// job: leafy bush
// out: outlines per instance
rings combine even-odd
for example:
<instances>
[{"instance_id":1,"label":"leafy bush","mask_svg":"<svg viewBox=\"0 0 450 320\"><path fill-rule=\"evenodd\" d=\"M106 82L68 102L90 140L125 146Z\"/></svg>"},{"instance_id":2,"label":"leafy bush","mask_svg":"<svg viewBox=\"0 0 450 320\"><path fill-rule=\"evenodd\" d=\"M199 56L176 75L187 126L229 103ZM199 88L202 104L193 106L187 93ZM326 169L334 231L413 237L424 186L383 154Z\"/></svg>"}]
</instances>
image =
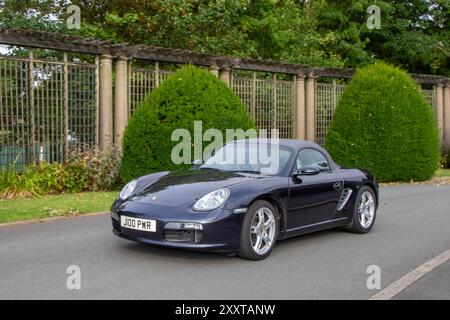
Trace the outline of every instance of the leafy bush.
<instances>
[{"instance_id":1,"label":"leafy bush","mask_svg":"<svg viewBox=\"0 0 450 320\"><path fill-rule=\"evenodd\" d=\"M7 171L5 167L0 170L0 198L4 197L8 197L10 194L14 194L16 189L17 183L18 185L19 176L14 170L14 169L9 167Z\"/></svg>"},{"instance_id":2,"label":"leafy bush","mask_svg":"<svg viewBox=\"0 0 450 320\"><path fill-rule=\"evenodd\" d=\"M172 75L157 89L152 92L133 114L124 133L122 167L121 175L124 180L128 181L138 176L157 171L179 169L187 165L175 165L171 160L171 150L180 141L171 141L172 132L176 129L183 128L189 131L192 138L194 130L194 121L201 120L203 132L210 128L217 128L225 135L225 129L241 129L246 130L255 126L239 99L223 82L212 75L207 71L191 66L182 68Z\"/></svg>"},{"instance_id":3,"label":"leafy bush","mask_svg":"<svg viewBox=\"0 0 450 320\"><path fill-rule=\"evenodd\" d=\"M116 149L114 147L104 151L100 151L96 149L81 152L79 151L74 151L69 157L69 164L72 169L75 170L80 167L83 169L87 184L86 189L90 191L101 191L112 190L117 187L118 187L121 182L120 175L120 158Z\"/></svg>"},{"instance_id":4,"label":"leafy bush","mask_svg":"<svg viewBox=\"0 0 450 320\"><path fill-rule=\"evenodd\" d=\"M11 197L37 195L52 193L59 193L66 190L65 179L66 181L67 174L62 164L57 163L51 164L42 161L41 163L28 165L23 172L7 171L2 172L0 186L0 190L3 197Z\"/></svg>"},{"instance_id":5,"label":"leafy bush","mask_svg":"<svg viewBox=\"0 0 450 320\"><path fill-rule=\"evenodd\" d=\"M107 151L91 150L80 153L75 151L71 154L67 163L53 163L41 162L37 164L28 165L23 172L16 172L12 170L5 170L0 173L0 196L9 198L14 197L51 194L64 193L62 192L73 193L87 191L92 191L111 190L117 187L120 182L119 172L120 162L116 150L112 149Z\"/></svg>"},{"instance_id":6,"label":"leafy bush","mask_svg":"<svg viewBox=\"0 0 450 320\"><path fill-rule=\"evenodd\" d=\"M383 63L378 63L358 71L344 92L336 111L325 141L325 145L335 160L345 166L366 168L372 172L379 181L398 181L425 180L431 178L438 166L439 160L439 139L434 115L429 105L419 91L417 85L406 72Z\"/></svg>"},{"instance_id":7,"label":"leafy bush","mask_svg":"<svg viewBox=\"0 0 450 320\"><path fill-rule=\"evenodd\" d=\"M63 165L64 164L56 163L50 164L42 161L41 163L28 166L25 170L22 177L24 190L36 194L59 193L67 190L71 192L74 185L70 184L74 181L69 176ZM67 181L68 177L70 181Z\"/></svg>"}]
</instances>

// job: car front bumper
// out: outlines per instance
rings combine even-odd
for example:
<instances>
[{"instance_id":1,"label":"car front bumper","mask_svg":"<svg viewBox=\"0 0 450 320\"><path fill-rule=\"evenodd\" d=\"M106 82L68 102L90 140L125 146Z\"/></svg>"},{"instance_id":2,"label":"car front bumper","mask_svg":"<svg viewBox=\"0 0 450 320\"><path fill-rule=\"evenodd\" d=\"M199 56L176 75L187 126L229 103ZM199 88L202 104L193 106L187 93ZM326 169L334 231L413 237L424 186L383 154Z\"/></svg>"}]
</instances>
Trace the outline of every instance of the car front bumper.
<instances>
[{"instance_id":1,"label":"car front bumper","mask_svg":"<svg viewBox=\"0 0 450 320\"><path fill-rule=\"evenodd\" d=\"M219 208L208 212L196 212L189 208L183 207L162 206L133 202L130 201L120 205L115 203L112 208L111 218L112 218L113 233L118 236L126 239L148 244L174 248L178 248L202 251L227 252L235 252L239 250L240 246L240 238L242 221L244 214L240 213L239 214L233 213L233 210L227 210ZM154 232L130 229L120 225L120 217L123 215L129 217L155 220L156 224L156 231ZM203 230L188 230L181 228L173 228L173 225L181 225L185 223L190 223L201 224ZM167 229L170 224L170 229Z\"/></svg>"}]
</instances>

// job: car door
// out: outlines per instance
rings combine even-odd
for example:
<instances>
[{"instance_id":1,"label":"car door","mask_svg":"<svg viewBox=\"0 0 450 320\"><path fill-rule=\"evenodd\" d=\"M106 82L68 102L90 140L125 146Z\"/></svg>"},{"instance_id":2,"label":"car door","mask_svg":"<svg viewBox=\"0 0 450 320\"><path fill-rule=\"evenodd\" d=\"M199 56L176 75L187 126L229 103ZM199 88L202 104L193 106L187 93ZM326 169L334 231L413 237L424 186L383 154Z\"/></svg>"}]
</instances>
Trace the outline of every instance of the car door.
<instances>
[{"instance_id":1,"label":"car door","mask_svg":"<svg viewBox=\"0 0 450 320\"><path fill-rule=\"evenodd\" d=\"M288 206L288 211L287 228L292 229L318 223L329 220L335 211L343 187L343 183L332 170L329 162L326 156L316 149L310 148L306 148L299 151L293 171L298 171L307 166L317 166L320 170L319 174L311 175L300 175L297 179L293 177L290 180Z\"/></svg>"}]
</instances>

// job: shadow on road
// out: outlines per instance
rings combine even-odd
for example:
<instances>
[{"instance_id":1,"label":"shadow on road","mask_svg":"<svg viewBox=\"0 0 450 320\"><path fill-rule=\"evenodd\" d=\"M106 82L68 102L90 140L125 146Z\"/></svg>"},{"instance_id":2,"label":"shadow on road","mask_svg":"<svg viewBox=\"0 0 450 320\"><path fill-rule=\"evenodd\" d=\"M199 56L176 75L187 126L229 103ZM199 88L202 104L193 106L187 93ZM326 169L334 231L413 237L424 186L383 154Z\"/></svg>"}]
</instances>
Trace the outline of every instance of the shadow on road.
<instances>
[{"instance_id":1,"label":"shadow on road","mask_svg":"<svg viewBox=\"0 0 450 320\"><path fill-rule=\"evenodd\" d=\"M191 260L208 261L218 261L222 262L227 261L235 261L237 257L235 254L229 254L209 252L204 252L172 248L167 248L120 239L117 247L126 253L142 255L153 257L158 256L156 257L175 259L181 262L187 259ZM277 242L273 252L279 255L290 254L290 251L298 246L299 250L304 245L311 241L322 238L324 240L330 236L335 235L342 236L342 234L350 234L343 229L335 228L337 229L326 230L283 240ZM249 260L237 259L241 261L247 261ZM323 245L327 245L325 241Z\"/></svg>"},{"instance_id":2,"label":"shadow on road","mask_svg":"<svg viewBox=\"0 0 450 320\"><path fill-rule=\"evenodd\" d=\"M126 250L132 253L136 253L142 255L155 256L167 258L174 258L182 260L189 259L214 260L220 260L229 259L229 257L224 254L207 252L202 252L179 249L173 248L159 247L159 246L140 243L134 242L123 242L119 246L120 249Z\"/></svg>"}]
</instances>

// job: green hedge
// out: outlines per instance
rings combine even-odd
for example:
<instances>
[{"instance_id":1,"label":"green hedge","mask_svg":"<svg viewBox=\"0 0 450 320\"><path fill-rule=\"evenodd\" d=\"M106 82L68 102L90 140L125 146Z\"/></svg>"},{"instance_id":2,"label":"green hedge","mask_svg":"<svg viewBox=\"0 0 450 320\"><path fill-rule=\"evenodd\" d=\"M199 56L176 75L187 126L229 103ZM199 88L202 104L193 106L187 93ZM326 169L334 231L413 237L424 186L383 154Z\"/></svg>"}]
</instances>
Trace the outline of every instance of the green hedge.
<instances>
[{"instance_id":1,"label":"green hedge","mask_svg":"<svg viewBox=\"0 0 450 320\"><path fill-rule=\"evenodd\" d=\"M345 166L365 168L371 171L379 181L398 181L425 180L431 178L438 166L440 154L438 133L435 117L431 108L419 91L418 86L407 73L399 69L383 63L377 63L358 71L345 90L337 108L326 138L325 145L337 163Z\"/></svg>"},{"instance_id":2,"label":"green hedge","mask_svg":"<svg viewBox=\"0 0 450 320\"><path fill-rule=\"evenodd\" d=\"M244 129L255 128L254 123L249 117L243 105L237 96L221 81L207 71L190 65L182 68L172 75L147 97L145 101L137 108L130 120L124 134L123 147L122 169L121 174L124 181L128 181L136 177L153 172L180 169L188 165L175 165L171 160L171 150L180 141L171 141L172 132L176 129L184 128L190 132L193 141L194 121L201 120L203 132L209 128L219 129L225 135L225 129Z\"/></svg>"}]
</instances>

